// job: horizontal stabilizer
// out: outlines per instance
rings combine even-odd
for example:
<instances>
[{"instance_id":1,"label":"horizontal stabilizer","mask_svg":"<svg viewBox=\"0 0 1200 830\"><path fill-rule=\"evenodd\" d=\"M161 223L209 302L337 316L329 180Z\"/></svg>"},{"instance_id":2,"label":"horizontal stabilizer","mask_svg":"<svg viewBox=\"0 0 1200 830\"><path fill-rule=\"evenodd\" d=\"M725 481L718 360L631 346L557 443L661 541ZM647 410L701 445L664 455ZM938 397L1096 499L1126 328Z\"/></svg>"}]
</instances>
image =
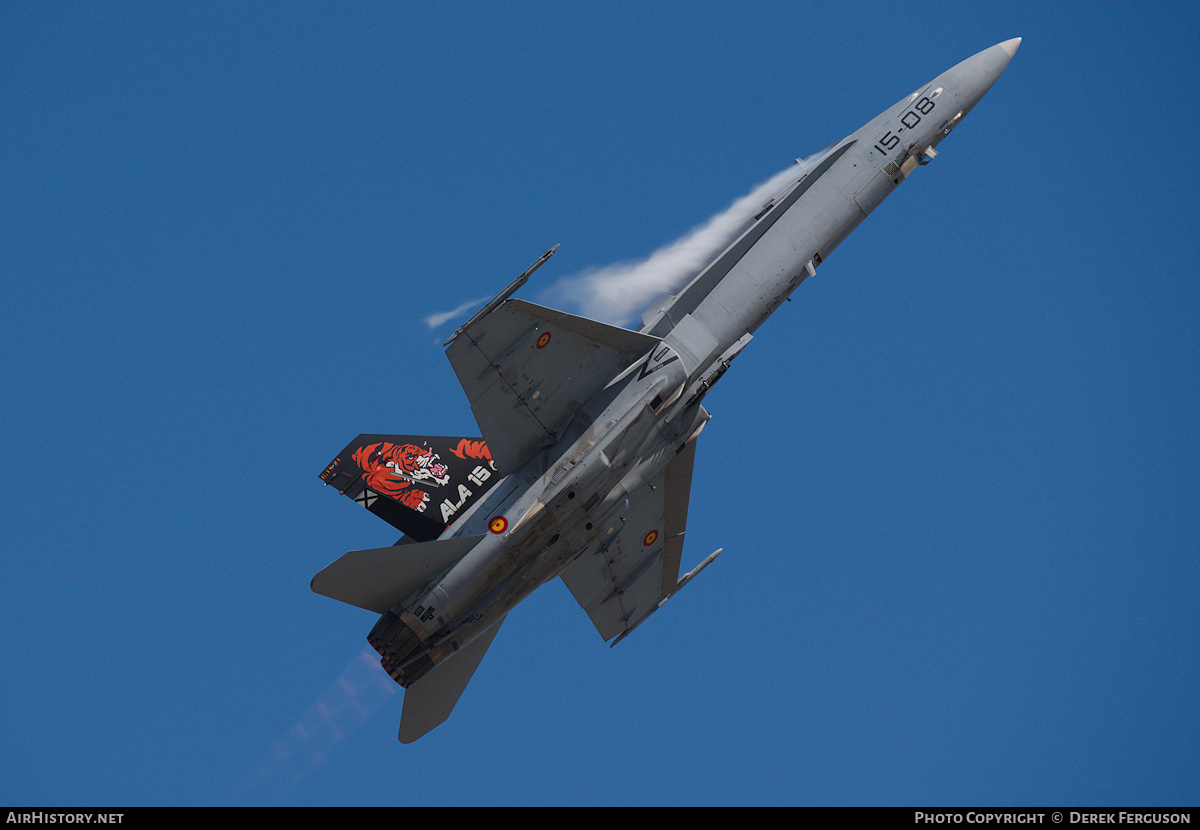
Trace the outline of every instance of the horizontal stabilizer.
<instances>
[{"instance_id":1,"label":"horizontal stabilizer","mask_svg":"<svg viewBox=\"0 0 1200 830\"><path fill-rule=\"evenodd\" d=\"M406 690L398 737L401 743L411 743L445 721L451 713L477 668L504 620L503 616L496 624L450 658L436 666L417 682Z\"/></svg>"},{"instance_id":2,"label":"horizontal stabilizer","mask_svg":"<svg viewBox=\"0 0 1200 830\"><path fill-rule=\"evenodd\" d=\"M481 438L365 434L357 436L320 474L321 479L417 541L437 539L452 520L502 479L487 445Z\"/></svg>"},{"instance_id":3,"label":"horizontal stabilizer","mask_svg":"<svg viewBox=\"0 0 1200 830\"><path fill-rule=\"evenodd\" d=\"M311 582L313 592L381 614L388 611L464 555L484 537L480 535L348 552L318 573Z\"/></svg>"}]
</instances>

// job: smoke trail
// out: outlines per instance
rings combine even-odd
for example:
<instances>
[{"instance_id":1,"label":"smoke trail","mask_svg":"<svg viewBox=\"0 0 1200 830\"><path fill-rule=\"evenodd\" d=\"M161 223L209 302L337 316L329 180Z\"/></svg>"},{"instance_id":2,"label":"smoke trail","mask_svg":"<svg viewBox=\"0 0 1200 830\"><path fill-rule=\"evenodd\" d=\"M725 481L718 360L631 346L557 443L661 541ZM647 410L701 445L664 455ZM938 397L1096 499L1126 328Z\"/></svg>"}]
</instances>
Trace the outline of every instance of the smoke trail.
<instances>
[{"instance_id":1,"label":"smoke trail","mask_svg":"<svg viewBox=\"0 0 1200 830\"><path fill-rule=\"evenodd\" d=\"M373 650L365 647L337 679L272 748L265 759L246 777L235 803L258 806L277 805L322 762L335 746L381 707L398 688L383 671Z\"/></svg>"},{"instance_id":2,"label":"smoke trail","mask_svg":"<svg viewBox=\"0 0 1200 830\"><path fill-rule=\"evenodd\" d=\"M683 286L732 242L768 201L794 180L801 171L792 166L781 171L681 238L661 248L642 260L618 263L581 272L561 279L545 292L552 306L569 305L580 309L585 316L620 325L628 324L655 299L664 292L674 292Z\"/></svg>"}]
</instances>

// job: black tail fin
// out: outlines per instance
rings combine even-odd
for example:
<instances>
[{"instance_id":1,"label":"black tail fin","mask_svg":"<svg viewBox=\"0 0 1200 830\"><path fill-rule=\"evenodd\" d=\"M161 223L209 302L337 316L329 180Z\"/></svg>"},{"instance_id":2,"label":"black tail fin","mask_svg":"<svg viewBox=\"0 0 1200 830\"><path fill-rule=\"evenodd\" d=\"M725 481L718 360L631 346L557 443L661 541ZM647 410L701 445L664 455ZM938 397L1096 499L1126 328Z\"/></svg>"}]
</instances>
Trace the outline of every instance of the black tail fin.
<instances>
[{"instance_id":1,"label":"black tail fin","mask_svg":"<svg viewBox=\"0 0 1200 830\"><path fill-rule=\"evenodd\" d=\"M454 518L502 479L482 438L407 436L364 434L354 439L319 476L324 480L418 542L436 539Z\"/></svg>"}]
</instances>

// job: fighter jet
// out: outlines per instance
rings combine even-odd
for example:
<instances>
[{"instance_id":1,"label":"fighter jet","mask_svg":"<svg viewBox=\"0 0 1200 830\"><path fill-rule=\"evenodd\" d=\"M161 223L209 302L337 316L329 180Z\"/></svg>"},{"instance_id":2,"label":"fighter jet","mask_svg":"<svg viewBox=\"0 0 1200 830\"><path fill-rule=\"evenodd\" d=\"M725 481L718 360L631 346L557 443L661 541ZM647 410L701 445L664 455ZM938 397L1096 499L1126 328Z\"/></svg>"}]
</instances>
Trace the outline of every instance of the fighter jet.
<instances>
[{"instance_id":1,"label":"fighter jet","mask_svg":"<svg viewBox=\"0 0 1200 830\"><path fill-rule=\"evenodd\" d=\"M634 331L510 298L556 250L552 248L449 337L445 351L469 401L482 437L360 434L320 474L324 481L404 532L394 547L349 552L313 577L313 591L382 615L367 637L388 674L406 690L398 740L411 743L446 720L509 612L537 587L560 577L605 641L620 642L716 558L719 550L679 577L697 438L710 417L703 399L753 338L752 334L870 213L913 172L936 157L936 149L998 79L1021 43L1017 37L980 52L926 83L848 136L797 162L787 186L752 216L735 240L677 293L661 296L647 311Z\"/></svg>"}]
</instances>

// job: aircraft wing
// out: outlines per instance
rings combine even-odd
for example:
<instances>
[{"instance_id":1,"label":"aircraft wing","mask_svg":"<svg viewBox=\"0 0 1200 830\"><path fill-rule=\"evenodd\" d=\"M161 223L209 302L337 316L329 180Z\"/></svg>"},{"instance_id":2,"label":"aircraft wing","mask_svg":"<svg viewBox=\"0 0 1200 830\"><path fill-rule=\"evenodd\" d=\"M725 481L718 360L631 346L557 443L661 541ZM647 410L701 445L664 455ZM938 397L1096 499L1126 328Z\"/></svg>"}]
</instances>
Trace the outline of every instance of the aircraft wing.
<instances>
[{"instance_id":1,"label":"aircraft wing","mask_svg":"<svg viewBox=\"0 0 1200 830\"><path fill-rule=\"evenodd\" d=\"M602 638L606 641L631 630L652 613L677 590L696 443L689 442L653 483L631 498L631 506L623 516L624 525L610 543L596 551L586 551L562 574L562 578L576 600L589 616Z\"/></svg>"},{"instance_id":2,"label":"aircraft wing","mask_svg":"<svg viewBox=\"0 0 1200 830\"><path fill-rule=\"evenodd\" d=\"M516 472L545 445L553 443L573 414L593 397L607 383L659 342L658 338L514 299L508 300L458 333L445 351L470 402L471 408L497 467L506 472Z\"/></svg>"}]
</instances>

